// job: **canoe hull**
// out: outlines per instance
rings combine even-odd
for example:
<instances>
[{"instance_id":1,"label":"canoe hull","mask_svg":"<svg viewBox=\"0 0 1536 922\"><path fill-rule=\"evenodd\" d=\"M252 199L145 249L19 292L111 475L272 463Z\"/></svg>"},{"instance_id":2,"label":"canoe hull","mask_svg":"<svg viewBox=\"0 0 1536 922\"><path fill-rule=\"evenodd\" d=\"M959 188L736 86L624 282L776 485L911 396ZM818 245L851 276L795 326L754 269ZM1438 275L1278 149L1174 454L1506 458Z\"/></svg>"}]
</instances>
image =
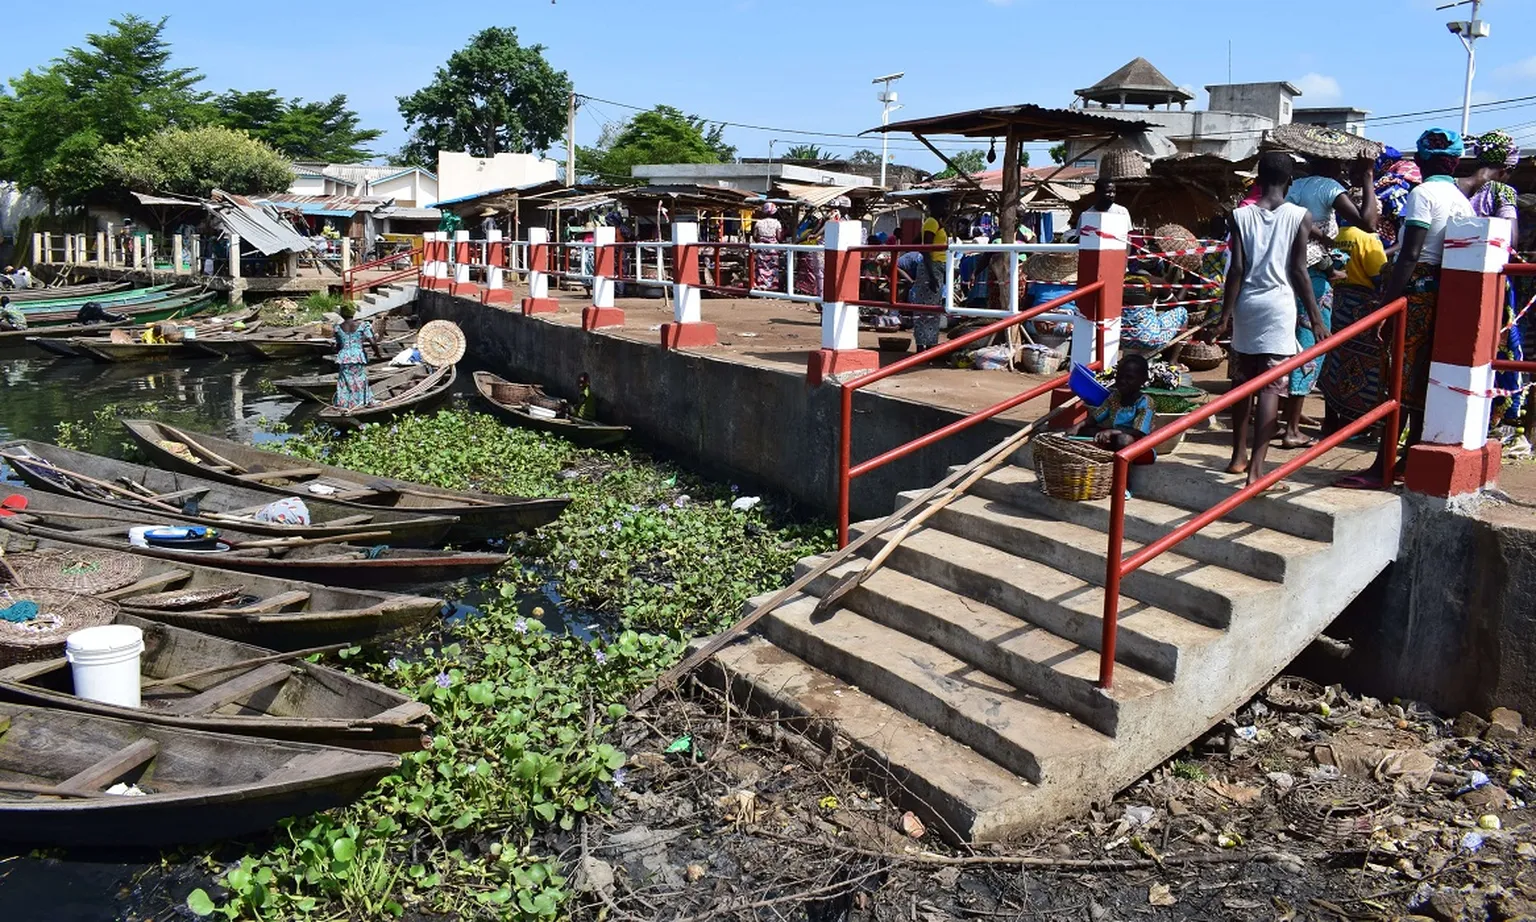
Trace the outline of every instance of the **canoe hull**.
<instances>
[{"instance_id":1,"label":"canoe hull","mask_svg":"<svg viewBox=\"0 0 1536 922\"><path fill-rule=\"evenodd\" d=\"M580 447L589 448L607 447L621 443L629 434L629 427L598 424L591 421L566 418L543 418L497 401L491 395L491 386L497 382L513 383L488 372L477 372L473 375L477 393L496 416L514 425L558 435Z\"/></svg>"},{"instance_id":2,"label":"canoe hull","mask_svg":"<svg viewBox=\"0 0 1536 922\"><path fill-rule=\"evenodd\" d=\"M449 366L437 381L424 388L418 395L402 400L388 400L353 411L343 411L332 406L320 411L317 418L340 429L355 430L366 424L379 422L389 419L402 412L428 410L441 404L450 395L458 374L455 366Z\"/></svg>"},{"instance_id":3,"label":"canoe hull","mask_svg":"<svg viewBox=\"0 0 1536 922\"><path fill-rule=\"evenodd\" d=\"M397 756L181 729L65 711L0 703L0 718L9 720L9 729L0 740L0 783L56 784L139 742L151 742L156 750L147 765L119 777L141 782L153 792L143 796L34 797L0 792L0 841L35 847L163 847L240 837L268 829L282 819L344 805L361 796L399 765Z\"/></svg>"},{"instance_id":4,"label":"canoe hull","mask_svg":"<svg viewBox=\"0 0 1536 922\"><path fill-rule=\"evenodd\" d=\"M559 516L570 502L566 497L539 499L448 491L390 478L380 478L314 462L312 466L321 472L320 479L329 478L339 483L375 484L402 489L410 504L391 506L384 498L401 494L381 494L381 500L330 500L356 509L399 508L413 513L459 517L445 540L454 544L501 538L547 524ZM242 466L275 471L298 462L285 456L200 433L186 433L150 420L122 420L126 433L139 445L139 450L159 467L226 483L238 482L236 476L190 460L159 445L161 438L178 442L189 437L200 446ZM308 495L303 482L285 481L276 484L247 479L240 484L282 495Z\"/></svg>"}]
</instances>

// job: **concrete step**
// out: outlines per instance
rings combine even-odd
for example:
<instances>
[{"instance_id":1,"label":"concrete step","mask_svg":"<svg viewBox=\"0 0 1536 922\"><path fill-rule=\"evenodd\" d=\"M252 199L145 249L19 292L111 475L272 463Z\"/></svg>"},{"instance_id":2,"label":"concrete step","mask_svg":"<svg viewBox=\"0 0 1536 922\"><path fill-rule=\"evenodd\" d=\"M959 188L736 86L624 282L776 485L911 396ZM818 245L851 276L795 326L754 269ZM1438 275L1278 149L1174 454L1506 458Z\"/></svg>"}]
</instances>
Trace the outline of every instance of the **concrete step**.
<instances>
[{"instance_id":1,"label":"concrete step","mask_svg":"<svg viewBox=\"0 0 1536 922\"><path fill-rule=\"evenodd\" d=\"M933 526L1064 571L1101 587L1105 581L1107 538L1103 532L1029 512L1021 507L968 495L955 500L929 520ZM1252 612L1272 600L1280 585L1192 559L1173 550L1156 557L1121 581L1123 593L1205 625L1226 628L1237 612ZM1127 556L1142 546L1126 539L1123 550ZM910 491L900 495L903 500L915 499L922 491Z\"/></svg>"},{"instance_id":2,"label":"concrete step","mask_svg":"<svg viewBox=\"0 0 1536 922\"><path fill-rule=\"evenodd\" d=\"M1328 551L1328 544L1251 524L1223 519L1212 523L1177 545L1179 554L1268 581L1283 581L1299 561ZM1056 499L1045 494L1033 469L1010 465L996 470L972 486L971 494L996 502L1012 504L1044 516L1108 533L1110 501L1078 502ZM1126 504L1125 537L1143 543L1161 538L1194 517L1195 512L1146 498L1137 492Z\"/></svg>"},{"instance_id":3,"label":"concrete step","mask_svg":"<svg viewBox=\"0 0 1536 922\"><path fill-rule=\"evenodd\" d=\"M851 741L864 762L874 765L869 775L890 777L887 792L898 805L913 810L936 832L953 842L1001 841L1053 815L1059 817L1074 807L1064 797L1044 803L1036 786L963 745L764 640L749 636L727 647L712 660L706 670L750 711L798 720L801 729L830 751L837 751L836 739Z\"/></svg>"},{"instance_id":4,"label":"concrete step","mask_svg":"<svg viewBox=\"0 0 1536 922\"><path fill-rule=\"evenodd\" d=\"M1144 712L1169 685L1125 665L1116 670L1114 689L1107 694L1097 687L1100 662L1097 652L994 608L884 566L840 600L841 606L942 650L1067 713L1100 732L1113 736L1122 722ZM866 560L849 561L813 581L806 591L821 598L841 577L861 571ZM797 577L823 562L826 558L810 558L797 565Z\"/></svg>"},{"instance_id":5,"label":"concrete step","mask_svg":"<svg viewBox=\"0 0 1536 922\"><path fill-rule=\"evenodd\" d=\"M1069 573L945 531L924 527L912 532L892 554L886 566L1031 623L1090 650L1100 650L1104 589ZM1120 599L1116 661L1168 682L1177 678L1183 654L1218 640L1221 632L1124 595ZM885 544L884 537L870 541L870 554ZM856 523L852 528L857 535L875 523Z\"/></svg>"},{"instance_id":6,"label":"concrete step","mask_svg":"<svg viewBox=\"0 0 1536 922\"><path fill-rule=\"evenodd\" d=\"M943 727L945 735L969 746L987 758L1037 784L1046 779L1063 784L1078 775L1094 754L1113 744L1110 739L1060 711L936 647L843 608L819 624L812 621L816 598L801 594L759 621L759 632L784 650L849 683L930 727Z\"/></svg>"}]
</instances>

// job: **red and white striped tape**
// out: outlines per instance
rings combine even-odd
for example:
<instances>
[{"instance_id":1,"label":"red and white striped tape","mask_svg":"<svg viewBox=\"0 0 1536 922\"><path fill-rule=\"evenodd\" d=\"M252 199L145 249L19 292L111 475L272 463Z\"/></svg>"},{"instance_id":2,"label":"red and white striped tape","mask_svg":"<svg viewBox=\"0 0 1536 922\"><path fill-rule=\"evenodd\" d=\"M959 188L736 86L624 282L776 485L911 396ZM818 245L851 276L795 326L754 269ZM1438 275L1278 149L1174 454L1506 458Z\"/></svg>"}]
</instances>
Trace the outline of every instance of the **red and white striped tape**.
<instances>
[{"instance_id":1,"label":"red and white striped tape","mask_svg":"<svg viewBox=\"0 0 1536 922\"><path fill-rule=\"evenodd\" d=\"M1216 245L1161 252L1138 252L1137 259L1150 259L1159 258L1164 259L1221 252L1226 252L1229 248L1229 244L1225 243L1215 244Z\"/></svg>"},{"instance_id":2,"label":"red and white striped tape","mask_svg":"<svg viewBox=\"0 0 1536 922\"><path fill-rule=\"evenodd\" d=\"M1471 390L1447 383L1432 377L1428 380L1431 384L1465 396L1493 399L1494 398L1516 396L1536 385L1536 383L1515 389L1506 389L1496 388L1480 391Z\"/></svg>"}]
</instances>

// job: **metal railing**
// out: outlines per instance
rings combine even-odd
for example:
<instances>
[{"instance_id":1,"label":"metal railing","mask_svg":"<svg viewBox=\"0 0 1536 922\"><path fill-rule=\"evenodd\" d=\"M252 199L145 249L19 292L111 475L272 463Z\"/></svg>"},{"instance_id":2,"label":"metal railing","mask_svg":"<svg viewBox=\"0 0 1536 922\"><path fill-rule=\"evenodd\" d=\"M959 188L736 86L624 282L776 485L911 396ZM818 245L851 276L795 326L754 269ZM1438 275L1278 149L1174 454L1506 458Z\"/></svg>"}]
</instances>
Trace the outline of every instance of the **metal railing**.
<instances>
[{"instance_id":1,"label":"metal railing","mask_svg":"<svg viewBox=\"0 0 1536 922\"><path fill-rule=\"evenodd\" d=\"M1002 319L928 350L905 358L844 384L841 389L841 423L838 462L838 546L847 545L850 514L851 480L1011 409L1047 394L1066 383L1069 376L1064 374L855 465L851 458L852 403L854 391L994 335L1020 323L1051 312L1077 298L1094 295L1104 290L1105 282L1096 281L1062 296Z\"/></svg>"},{"instance_id":2,"label":"metal railing","mask_svg":"<svg viewBox=\"0 0 1536 922\"><path fill-rule=\"evenodd\" d=\"M407 252L401 252L378 258L350 267L343 275L343 292L346 299L354 299L360 291L365 293L373 288L399 281L419 274L419 264L424 252L422 247L416 247ZM366 280L359 280L358 273L398 264L403 259L406 263L405 267L392 269L383 276Z\"/></svg>"},{"instance_id":3,"label":"metal railing","mask_svg":"<svg viewBox=\"0 0 1536 922\"><path fill-rule=\"evenodd\" d=\"M1157 438L1143 438L1116 452L1114 458L1100 656L1099 687L1112 688L1116 647L1121 582L1124 578L1305 465L1382 420L1387 422L1379 451L1384 490L1392 485L1401 420L1402 373L1406 325L1406 300L1401 297L1306 350L1170 424L1155 430ZM1375 336L1377 328L1396 317L1387 386L1389 396L1375 408L1347 424L1255 481L1158 539L1144 545L1128 558L1123 555L1126 504L1130 465L1154 449L1154 445L1183 432L1252 397L1276 381L1360 335Z\"/></svg>"}]
</instances>

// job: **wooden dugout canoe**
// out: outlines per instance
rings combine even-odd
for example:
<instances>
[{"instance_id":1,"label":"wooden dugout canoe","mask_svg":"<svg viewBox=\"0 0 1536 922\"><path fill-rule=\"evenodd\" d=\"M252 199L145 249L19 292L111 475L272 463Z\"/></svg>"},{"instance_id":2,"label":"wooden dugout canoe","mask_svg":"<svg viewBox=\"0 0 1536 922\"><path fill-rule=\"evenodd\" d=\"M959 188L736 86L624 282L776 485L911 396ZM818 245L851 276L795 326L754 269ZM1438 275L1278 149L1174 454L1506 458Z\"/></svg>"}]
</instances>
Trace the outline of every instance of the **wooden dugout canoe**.
<instances>
[{"instance_id":1,"label":"wooden dugout canoe","mask_svg":"<svg viewBox=\"0 0 1536 922\"><path fill-rule=\"evenodd\" d=\"M399 765L394 755L183 729L54 709L0 702L0 840L30 847L160 847L240 837L272 827L281 819L343 805L359 797ZM144 796L119 796L104 792L116 783L135 783Z\"/></svg>"},{"instance_id":2,"label":"wooden dugout canoe","mask_svg":"<svg viewBox=\"0 0 1536 922\"><path fill-rule=\"evenodd\" d=\"M123 426L145 455L159 467L278 493L309 497L314 486L334 490L329 501L359 509L388 508L422 514L456 516L459 520L450 529L446 540L456 543L499 538L545 525L559 516L571 500L567 497L532 498L449 490L392 478L374 477L342 468L300 459L215 436L190 431L151 420L123 420ZM172 450L168 446L183 445L185 454ZM267 477L251 476L266 471Z\"/></svg>"},{"instance_id":3,"label":"wooden dugout canoe","mask_svg":"<svg viewBox=\"0 0 1536 922\"><path fill-rule=\"evenodd\" d=\"M224 483L81 452L34 440L16 440L0 444L0 456L25 482L36 489L78 497L126 511L128 519L144 514L215 528L231 527L253 536L344 539L366 533L401 546L431 546L442 539L456 520L453 516L425 515L375 507L363 512L312 495L303 498L310 517L309 524L284 524L254 521L250 515L275 501L269 491ZM196 509L183 505L195 501Z\"/></svg>"},{"instance_id":4,"label":"wooden dugout canoe","mask_svg":"<svg viewBox=\"0 0 1536 922\"><path fill-rule=\"evenodd\" d=\"M374 402L357 409L345 410L330 406L317 413L319 419L341 429L356 429L368 423L376 423L388 419L401 412L426 410L438 405L449 396L457 378L456 365L431 371L427 376L385 380L373 390Z\"/></svg>"},{"instance_id":5,"label":"wooden dugout canoe","mask_svg":"<svg viewBox=\"0 0 1536 922\"><path fill-rule=\"evenodd\" d=\"M534 399L550 400L539 386L510 382L490 372L480 371L472 374L477 392L498 416L516 425L559 435L581 447L601 447L616 444L624 440L630 431L628 426L606 425L593 421L564 416L549 417L538 415L527 408ZM499 389L511 388L517 395L511 399L500 399L494 394Z\"/></svg>"},{"instance_id":6,"label":"wooden dugout canoe","mask_svg":"<svg viewBox=\"0 0 1536 922\"><path fill-rule=\"evenodd\" d=\"M362 589L348 589L209 566L194 559L216 564L219 556L183 554L184 560L152 555L133 555L144 565L136 581L124 587L90 594L120 605L125 612L202 633L278 650L304 649L333 643L365 640L419 624L439 615L445 602L439 598ZM60 559L87 563L130 550L126 547L108 551L102 543L86 544L47 536L65 531L44 526L28 529L0 531L0 543L9 554L36 553L58 555ZM50 581L33 578L31 582L45 587ZM84 519L81 528L96 523Z\"/></svg>"},{"instance_id":7,"label":"wooden dugout canoe","mask_svg":"<svg viewBox=\"0 0 1536 922\"><path fill-rule=\"evenodd\" d=\"M302 401L329 405L334 403L335 391L339 376L336 372L325 374L297 376L274 380L271 384L279 390ZM375 385L398 376L416 375L423 376L429 372L423 365L395 366L385 362L368 365L370 385Z\"/></svg>"},{"instance_id":8,"label":"wooden dugout canoe","mask_svg":"<svg viewBox=\"0 0 1536 922\"><path fill-rule=\"evenodd\" d=\"M123 510L70 496L46 493L7 484L0 491L22 497L28 504L25 513L0 518L0 527L19 533L180 562L301 581L371 590L386 585L437 583L486 575L501 567L510 558L501 554L349 544L341 540L272 539L229 528L218 528L219 550L197 551L157 546L141 547L131 544ZM135 513L131 517L133 525L179 525L178 521L157 515Z\"/></svg>"},{"instance_id":9,"label":"wooden dugout canoe","mask_svg":"<svg viewBox=\"0 0 1536 922\"><path fill-rule=\"evenodd\" d=\"M0 668L0 700L144 722L163 726L375 750L401 752L419 748L432 720L429 707L394 691L345 672L293 658L273 663L274 651L160 623L123 612L113 623L141 628L145 650L140 656L142 704L136 709L81 698L75 694L71 666L64 657ZM218 666L233 668L210 673Z\"/></svg>"}]
</instances>

